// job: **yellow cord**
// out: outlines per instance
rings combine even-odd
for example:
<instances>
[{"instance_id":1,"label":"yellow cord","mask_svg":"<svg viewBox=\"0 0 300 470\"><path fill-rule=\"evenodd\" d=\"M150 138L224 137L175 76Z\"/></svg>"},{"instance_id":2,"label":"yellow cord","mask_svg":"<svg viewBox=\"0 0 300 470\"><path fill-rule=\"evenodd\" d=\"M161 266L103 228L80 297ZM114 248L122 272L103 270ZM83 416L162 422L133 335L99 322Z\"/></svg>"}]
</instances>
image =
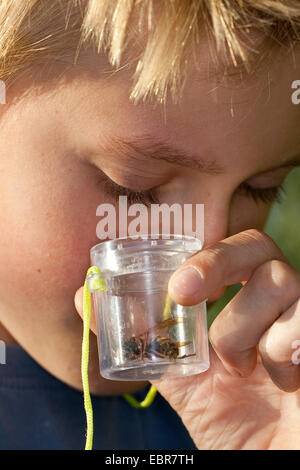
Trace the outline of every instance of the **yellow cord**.
<instances>
[{"instance_id":1,"label":"yellow cord","mask_svg":"<svg viewBox=\"0 0 300 470\"><path fill-rule=\"evenodd\" d=\"M132 395L128 394L124 394L123 396L129 404L133 406L135 408L144 408L149 407L152 403L157 393L157 390L152 384L144 400L140 402L137 401Z\"/></svg>"},{"instance_id":2,"label":"yellow cord","mask_svg":"<svg viewBox=\"0 0 300 470\"><path fill-rule=\"evenodd\" d=\"M83 335L82 346L81 371L84 399L84 407L86 415L86 420L87 426L85 450L92 450L93 442L93 412L91 399L89 389L88 371L89 353L89 337L91 313L91 294L88 288L87 276L92 273L101 273L100 268L93 266L88 269L86 279L84 284L83 305ZM156 395L157 391L155 387L152 384L144 400L139 402L132 396L129 394L123 394L124 399L135 408L145 408L151 405ZM98 290L105 291L105 281L100 277L93 280L93 290Z\"/></svg>"},{"instance_id":3,"label":"yellow cord","mask_svg":"<svg viewBox=\"0 0 300 470\"><path fill-rule=\"evenodd\" d=\"M87 280L86 279L84 284L83 307L83 335L82 346L81 369L82 381L84 397L84 407L85 409L87 426L85 450L91 450L93 442L93 412L91 399L89 389L88 371L89 353L89 333L90 329L91 307L91 295L88 288ZM94 266L88 270L87 275L91 273L97 272Z\"/></svg>"}]
</instances>

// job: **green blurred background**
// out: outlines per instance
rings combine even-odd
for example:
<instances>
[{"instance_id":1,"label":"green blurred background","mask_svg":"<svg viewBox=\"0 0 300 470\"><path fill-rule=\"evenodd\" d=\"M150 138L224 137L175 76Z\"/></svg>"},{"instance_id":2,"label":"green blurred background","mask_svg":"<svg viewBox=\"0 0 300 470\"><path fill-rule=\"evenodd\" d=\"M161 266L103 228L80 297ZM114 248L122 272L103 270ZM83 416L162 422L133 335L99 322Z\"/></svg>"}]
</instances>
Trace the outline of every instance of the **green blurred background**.
<instances>
[{"instance_id":1,"label":"green blurred background","mask_svg":"<svg viewBox=\"0 0 300 470\"><path fill-rule=\"evenodd\" d=\"M297 168L289 174L284 183L284 194L280 203L275 203L272 208L264 230L267 234L271 236L281 249L287 258L293 265L297 269L300 271L300 168ZM240 289L240 285L229 287L223 296L208 309L208 325L210 326L213 320L229 301Z\"/></svg>"}]
</instances>

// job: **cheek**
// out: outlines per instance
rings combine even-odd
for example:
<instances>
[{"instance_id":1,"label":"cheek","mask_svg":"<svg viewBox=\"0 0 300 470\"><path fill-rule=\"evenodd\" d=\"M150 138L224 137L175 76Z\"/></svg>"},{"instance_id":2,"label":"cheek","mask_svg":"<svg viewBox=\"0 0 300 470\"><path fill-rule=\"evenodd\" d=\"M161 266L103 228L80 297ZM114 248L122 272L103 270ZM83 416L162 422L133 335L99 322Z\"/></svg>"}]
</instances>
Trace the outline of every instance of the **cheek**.
<instances>
[{"instance_id":1,"label":"cheek","mask_svg":"<svg viewBox=\"0 0 300 470\"><path fill-rule=\"evenodd\" d=\"M264 226L270 210L270 205L262 203L258 203L254 202L251 198L235 196L232 201L229 220L228 235L232 235L251 228L255 228L259 230L262 230Z\"/></svg>"},{"instance_id":2,"label":"cheek","mask_svg":"<svg viewBox=\"0 0 300 470\"><path fill-rule=\"evenodd\" d=\"M16 298L20 295L28 301L52 303L68 298L72 300L75 291L83 283L86 270L90 264L89 249L98 242L96 235L96 207L101 201L100 188L96 185L89 169L79 165L71 167L58 167L45 175L41 168L35 167L35 172L31 173L28 168L23 170L23 178L18 182L11 180L1 201L1 212L0 283L1 296Z\"/></svg>"}]
</instances>

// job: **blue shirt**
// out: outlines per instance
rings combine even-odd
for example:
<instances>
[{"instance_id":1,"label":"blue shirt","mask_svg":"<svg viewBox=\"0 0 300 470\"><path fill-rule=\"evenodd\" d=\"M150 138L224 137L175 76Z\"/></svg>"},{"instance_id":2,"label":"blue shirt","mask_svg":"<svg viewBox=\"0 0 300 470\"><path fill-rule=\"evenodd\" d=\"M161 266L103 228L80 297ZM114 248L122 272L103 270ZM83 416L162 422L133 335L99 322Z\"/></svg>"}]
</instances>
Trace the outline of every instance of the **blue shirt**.
<instances>
[{"instance_id":1,"label":"blue shirt","mask_svg":"<svg viewBox=\"0 0 300 470\"><path fill-rule=\"evenodd\" d=\"M83 394L75 390L58 380L36 363L20 346L10 345L6 347L6 364L0 364L0 450L24 450L84 449L85 441L86 421L83 404ZM94 440L93 449L118 450L191 450L196 449L193 442L178 416L158 393L151 407L144 409L135 409L128 404L122 396L102 397L92 395L92 400L94 416ZM133 394L139 401L144 399L148 387Z\"/></svg>"}]
</instances>

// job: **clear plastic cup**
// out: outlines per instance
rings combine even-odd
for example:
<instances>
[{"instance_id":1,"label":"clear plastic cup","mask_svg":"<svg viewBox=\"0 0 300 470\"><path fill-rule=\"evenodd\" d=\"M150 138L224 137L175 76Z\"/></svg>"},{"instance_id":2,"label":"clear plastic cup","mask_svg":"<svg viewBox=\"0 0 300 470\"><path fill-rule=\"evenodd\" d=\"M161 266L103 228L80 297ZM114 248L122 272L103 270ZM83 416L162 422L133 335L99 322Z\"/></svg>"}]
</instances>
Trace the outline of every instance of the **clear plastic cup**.
<instances>
[{"instance_id":1,"label":"clear plastic cup","mask_svg":"<svg viewBox=\"0 0 300 470\"><path fill-rule=\"evenodd\" d=\"M172 301L168 295L168 281L175 270L189 257L202 248L201 241L193 237L172 235L170 239L164 239L151 236L142 236L138 241L126 237L100 243L91 249L91 262L101 270L101 276L105 281L105 292L92 289L98 337L98 345L101 375L107 379L133 381L187 376L201 373L209 368L209 353L206 314L206 301L191 307L184 307ZM90 274L88 281L89 285L93 286L93 281L100 274Z\"/></svg>"}]
</instances>

